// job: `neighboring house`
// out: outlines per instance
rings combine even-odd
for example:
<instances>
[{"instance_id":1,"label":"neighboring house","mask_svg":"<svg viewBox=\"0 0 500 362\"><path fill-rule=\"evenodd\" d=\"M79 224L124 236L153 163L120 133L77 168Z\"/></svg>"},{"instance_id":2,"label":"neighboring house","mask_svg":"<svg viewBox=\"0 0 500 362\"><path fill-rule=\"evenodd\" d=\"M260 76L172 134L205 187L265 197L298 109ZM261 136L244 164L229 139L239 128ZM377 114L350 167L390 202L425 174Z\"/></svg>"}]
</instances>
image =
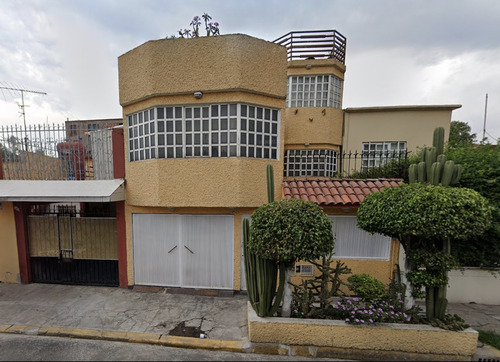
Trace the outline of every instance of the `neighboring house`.
<instances>
[{"instance_id":1,"label":"neighboring house","mask_svg":"<svg viewBox=\"0 0 500 362\"><path fill-rule=\"evenodd\" d=\"M2 146L0 162L0 224L2 228L0 235L0 282L39 282L122 286L126 287L126 259L120 249L125 247L124 188L124 144L122 128L91 131L89 137L93 142L90 147L81 140L68 138L65 126L38 126L25 129L20 133L17 127L1 127L0 142ZM106 153L105 161L95 159ZM102 174L98 180L94 174ZM124 280L120 280L120 275L125 276Z\"/></svg>"},{"instance_id":2,"label":"neighboring house","mask_svg":"<svg viewBox=\"0 0 500 362\"><path fill-rule=\"evenodd\" d=\"M423 147L432 145L432 135L435 128L442 126L445 130L445 140L449 137L450 124L452 111L461 107L461 105L454 104L450 105L425 105L346 108L344 114L343 150L347 152L361 154L361 168L378 167L394 156L399 157L405 157L407 152L414 153Z\"/></svg>"},{"instance_id":3,"label":"neighboring house","mask_svg":"<svg viewBox=\"0 0 500 362\"><path fill-rule=\"evenodd\" d=\"M56 258L65 267L78 258L105 261L102 274L109 270L122 287L137 285L211 289L232 291L245 289L242 250L242 220L267 201L265 169L269 163L274 167L275 200L294 197L318 203L334 222L336 239L335 257L345 262L356 273L367 272L386 282L391 278L399 251L399 244L379 235L369 235L356 227L356 209L365 196L386 187L399 185L402 180L365 180L331 179L341 173L347 147L362 147L363 142L406 142L405 149L412 150L413 131L386 125L386 117L378 118L379 113L342 111L346 40L337 30L289 33L273 42L238 34L211 37L164 39L147 42L118 57L120 103L123 108L123 128L87 129L97 121L67 121L66 150L71 150L70 145L81 142L91 157L85 163L85 180L47 186L0 180L0 199L5 209L0 211L0 224L15 220L19 268L22 282L37 281L32 275L54 267L35 263L36 258ZM116 230L116 237L110 247L103 238L93 238L102 250L100 257L82 252L90 238L67 239L68 231L79 228L78 209L88 218L102 209L110 211L116 225L103 227L109 238L115 238L108 230ZM425 116L428 133L421 145L429 143L434 128L443 124L448 131L453 106L391 107L411 125L413 121L406 117L406 108L412 108L420 123L419 113ZM58 239L71 240L70 244L28 237L27 225L33 228L40 223L51 226L55 221L35 218L46 214L57 215ZM17 280L1 276L8 271L4 267L14 254L0 258L0 280ZM55 212L42 205L61 201L74 203ZM298 268L298 276L308 276L312 269L306 265ZM0 244L13 243L12 229L10 234L0 238ZM29 187L46 190L42 199ZM358 124L370 118L373 129ZM97 156L100 149L111 149L113 153ZM74 283L80 280L70 276L65 282ZM86 271L97 267L86 261ZM124 137L121 141L115 134L123 130ZM76 130L78 124L86 124L81 132ZM14 186L15 197L6 189ZM84 189L66 186L89 185ZM110 158L113 172L101 165L110 165ZM427 108L437 108L429 114Z\"/></svg>"}]
</instances>

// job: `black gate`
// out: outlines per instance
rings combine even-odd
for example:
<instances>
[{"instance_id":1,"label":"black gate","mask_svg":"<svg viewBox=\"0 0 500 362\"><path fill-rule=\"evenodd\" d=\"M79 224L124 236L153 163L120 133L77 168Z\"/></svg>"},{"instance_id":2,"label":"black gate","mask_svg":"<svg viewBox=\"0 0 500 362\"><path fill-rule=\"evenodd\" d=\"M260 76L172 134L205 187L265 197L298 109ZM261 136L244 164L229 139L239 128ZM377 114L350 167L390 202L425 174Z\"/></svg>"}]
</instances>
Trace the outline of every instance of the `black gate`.
<instances>
[{"instance_id":1,"label":"black gate","mask_svg":"<svg viewBox=\"0 0 500 362\"><path fill-rule=\"evenodd\" d=\"M64 204L36 205L31 208L27 221L28 227L30 262L33 282L48 283L99 285L104 286L119 286L118 263L117 228L114 204L103 204L83 203L81 204Z\"/></svg>"}]
</instances>

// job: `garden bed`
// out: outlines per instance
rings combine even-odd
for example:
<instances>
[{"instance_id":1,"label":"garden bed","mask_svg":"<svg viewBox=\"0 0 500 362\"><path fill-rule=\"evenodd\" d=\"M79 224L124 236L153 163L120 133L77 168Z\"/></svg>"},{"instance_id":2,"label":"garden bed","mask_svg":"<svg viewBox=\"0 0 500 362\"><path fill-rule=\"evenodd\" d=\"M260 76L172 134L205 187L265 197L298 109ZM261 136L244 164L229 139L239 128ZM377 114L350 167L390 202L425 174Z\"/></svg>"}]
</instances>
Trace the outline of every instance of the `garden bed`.
<instances>
[{"instance_id":1,"label":"garden bed","mask_svg":"<svg viewBox=\"0 0 500 362\"><path fill-rule=\"evenodd\" d=\"M280 353L321 357L327 357L361 359L401 360L406 359L445 360L470 360L476 351L477 345L478 333L471 328L458 332L445 330L427 325L411 324L385 323L370 326L360 325L351 325L339 320L326 320L271 317L260 318L248 303L248 317L249 339L255 346L256 351L278 346Z\"/></svg>"}]
</instances>

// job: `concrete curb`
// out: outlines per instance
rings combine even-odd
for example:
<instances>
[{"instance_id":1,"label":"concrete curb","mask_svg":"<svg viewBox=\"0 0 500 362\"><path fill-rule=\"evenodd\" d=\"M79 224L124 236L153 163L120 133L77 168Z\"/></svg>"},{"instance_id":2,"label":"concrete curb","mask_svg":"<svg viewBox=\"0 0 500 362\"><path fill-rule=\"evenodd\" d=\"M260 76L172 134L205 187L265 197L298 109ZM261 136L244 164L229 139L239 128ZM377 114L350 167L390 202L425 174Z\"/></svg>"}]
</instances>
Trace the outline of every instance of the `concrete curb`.
<instances>
[{"instance_id":1,"label":"concrete curb","mask_svg":"<svg viewBox=\"0 0 500 362\"><path fill-rule=\"evenodd\" d=\"M360 359L355 350L350 353L331 347L293 346L275 343L254 343L247 341L236 341L209 339L203 339L165 335L165 334L124 332L104 330L84 329L60 327L47 327L24 325L0 324L0 333L32 335L100 340L159 345L178 348L201 349L241 353L250 353L276 355L330 358ZM489 361L500 361L500 352L492 347L486 345L479 347L472 360ZM390 353L371 356L375 359L387 360L394 359L394 355ZM436 359L444 359L437 356L432 356ZM416 356L405 356L415 358Z\"/></svg>"},{"instance_id":2,"label":"concrete curb","mask_svg":"<svg viewBox=\"0 0 500 362\"><path fill-rule=\"evenodd\" d=\"M246 353L250 352L248 343L238 341L234 341L210 339L202 339L186 337L172 336L163 334L145 333L125 332L104 330L84 329L60 327L47 327L23 325L0 325L0 333L33 335L59 337L88 339L150 344L181 348L200 349L214 350L231 352Z\"/></svg>"}]
</instances>

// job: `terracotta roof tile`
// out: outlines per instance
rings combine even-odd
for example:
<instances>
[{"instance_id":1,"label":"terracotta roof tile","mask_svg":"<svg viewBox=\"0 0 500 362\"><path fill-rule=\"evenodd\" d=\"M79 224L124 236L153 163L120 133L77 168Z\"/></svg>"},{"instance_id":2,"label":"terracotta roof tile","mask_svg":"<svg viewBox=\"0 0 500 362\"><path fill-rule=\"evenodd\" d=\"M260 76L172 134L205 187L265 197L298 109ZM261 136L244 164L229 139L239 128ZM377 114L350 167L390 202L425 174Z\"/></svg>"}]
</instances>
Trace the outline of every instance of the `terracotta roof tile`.
<instances>
[{"instance_id":1,"label":"terracotta roof tile","mask_svg":"<svg viewBox=\"0 0 500 362\"><path fill-rule=\"evenodd\" d=\"M311 201L323 206L358 206L364 200L367 195L387 187L399 186L403 183L402 179L312 179L305 179L301 180L283 180L283 194L285 199L294 198Z\"/></svg>"}]
</instances>

